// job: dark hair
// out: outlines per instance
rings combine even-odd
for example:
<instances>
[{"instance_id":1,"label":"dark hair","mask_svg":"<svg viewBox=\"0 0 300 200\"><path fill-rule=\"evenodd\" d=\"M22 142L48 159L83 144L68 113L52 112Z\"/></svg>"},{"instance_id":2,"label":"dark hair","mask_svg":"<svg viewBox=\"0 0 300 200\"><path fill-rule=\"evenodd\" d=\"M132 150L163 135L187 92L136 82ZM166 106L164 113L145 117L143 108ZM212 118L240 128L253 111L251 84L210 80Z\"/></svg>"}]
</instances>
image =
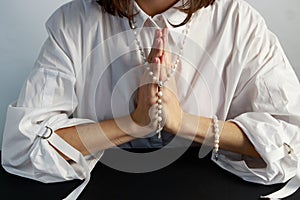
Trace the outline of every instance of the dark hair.
<instances>
[{"instance_id":1,"label":"dark hair","mask_svg":"<svg viewBox=\"0 0 300 200\"><path fill-rule=\"evenodd\" d=\"M134 13L133 9L133 1L131 0L97 0L97 3L108 13L114 15L118 15L121 17L127 17L131 26L134 16L138 13ZM202 8L211 5L216 1L214 0L187 0L187 2L183 5L177 8L181 11L187 13L187 16L185 20L181 23L177 25L173 25L174 27L178 27L186 24L190 19L193 13Z\"/></svg>"}]
</instances>

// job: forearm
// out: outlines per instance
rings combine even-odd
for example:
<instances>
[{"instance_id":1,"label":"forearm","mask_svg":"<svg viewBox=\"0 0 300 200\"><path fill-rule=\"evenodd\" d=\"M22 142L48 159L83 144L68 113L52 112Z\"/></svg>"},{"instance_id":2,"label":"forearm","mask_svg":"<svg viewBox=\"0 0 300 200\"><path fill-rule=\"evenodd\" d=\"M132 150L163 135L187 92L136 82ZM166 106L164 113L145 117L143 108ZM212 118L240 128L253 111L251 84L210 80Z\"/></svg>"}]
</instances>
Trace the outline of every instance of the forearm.
<instances>
[{"instance_id":1,"label":"forearm","mask_svg":"<svg viewBox=\"0 0 300 200\"><path fill-rule=\"evenodd\" d=\"M255 149L253 145L249 140L245 134L235 123L226 121L220 121L221 128L220 133L220 140L219 145L221 149L250 156L256 157L260 157L260 156ZM180 136L185 138L194 140L196 142L203 144L205 138L210 130L210 126L212 126L210 118L201 117L193 115L187 114L185 112L184 116L181 131L179 132ZM208 137L213 136L212 134Z\"/></svg>"},{"instance_id":2,"label":"forearm","mask_svg":"<svg viewBox=\"0 0 300 200\"><path fill-rule=\"evenodd\" d=\"M129 115L129 117L122 118L123 121L128 121L127 125L126 130L120 128L120 127L114 119L103 121L93 124L89 124L60 129L55 132L68 143L84 155L88 155L116 146L123 144L130 141L134 140L136 138L128 134L131 130L130 134L138 134L138 131L135 124L134 125ZM62 152L58 152L67 160L70 160Z\"/></svg>"},{"instance_id":3,"label":"forearm","mask_svg":"<svg viewBox=\"0 0 300 200\"><path fill-rule=\"evenodd\" d=\"M245 134L240 127L236 124L232 122L227 122L227 120L224 124L223 130L220 137L220 145L222 149L238 153L245 155L256 157L261 157L255 149L253 145Z\"/></svg>"}]
</instances>

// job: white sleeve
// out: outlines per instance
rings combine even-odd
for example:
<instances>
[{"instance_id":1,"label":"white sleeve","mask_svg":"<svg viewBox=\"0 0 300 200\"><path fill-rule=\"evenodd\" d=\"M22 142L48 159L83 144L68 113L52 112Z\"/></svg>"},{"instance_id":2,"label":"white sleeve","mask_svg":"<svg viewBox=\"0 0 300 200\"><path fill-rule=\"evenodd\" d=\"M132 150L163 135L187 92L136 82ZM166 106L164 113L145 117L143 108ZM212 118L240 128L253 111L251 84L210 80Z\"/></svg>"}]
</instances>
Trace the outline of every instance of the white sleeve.
<instances>
[{"instance_id":1,"label":"white sleeve","mask_svg":"<svg viewBox=\"0 0 300 200\"><path fill-rule=\"evenodd\" d=\"M52 182L56 182L74 179L84 179L89 175L83 165L88 166L90 172L102 154L100 153L93 156L87 156L82 159L79 158L75 160L85 160L80 163L66 161L53 147L63 146L62 143L67 147L58 149L67 156L71 151L79 156L79 152L62 140L60 140L60 145L52 144L52 140L44 139L41 137L47 137L50 132L49 126L53 131L56 137L55 131L61 128L94 122L88 119L72 118L71 116L75 110L78 103L76 93L74 88L76 80L75 76L73 59L77 50L69 42L72 38L67 35L68 30L63 27L65 22L62 18L64 14L60 8L50 19L47 24L47 28L49 36L43 47L32 72L25 82L21 91L17 102L9 106L7 113L7 117L3 136L2 159L2 164L5 170L11 173L47 183Z\"/></svg>"},{"instance_id":2,"label":"white sleeve","mask_svg":"<svg viewBox=\"0 0 300 200\"><path fill-rule=\"evenodd\" d=\"M223 151L218 161L215 161L218 165L248 181L264 184L272 184L285 182L293 178L285 188L279 192L267 197L272 198L282 198L291 194L300 186L300 170L299 166L300 152L300 85L298 80L283 51L275 35L268 30L262 17L250 7L243 3L240 8L240 24L239 37L241 37L240 45L239 60L244 59L238 85L229 111L233 121L242 129L261 156L261 160L248 157L243 157L239 155ZM259 167L264 163L267 167Z\"/></svg>"}]
</instances>

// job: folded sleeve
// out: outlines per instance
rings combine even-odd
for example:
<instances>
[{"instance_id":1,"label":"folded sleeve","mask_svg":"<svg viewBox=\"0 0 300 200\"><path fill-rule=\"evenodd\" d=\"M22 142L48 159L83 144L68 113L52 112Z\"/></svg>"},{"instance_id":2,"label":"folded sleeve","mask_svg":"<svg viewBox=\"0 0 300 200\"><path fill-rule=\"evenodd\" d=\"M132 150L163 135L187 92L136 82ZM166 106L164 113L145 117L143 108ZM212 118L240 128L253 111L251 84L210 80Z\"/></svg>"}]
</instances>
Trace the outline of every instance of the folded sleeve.
<instances>
[{"instance_id":1,"label":"folded sleeve","mask_svg":"<svg viewBox=\"0 0 300 200\"><path fill-rule=\"evenodd\" d=\"M294 177L299 176L300 140L300 109L299 105L300 99L300 84L275 35L269 31L262 17L247 4L241 3L239 10L239 18L237 34L240 39L239 44L239 49L236 63L240 63L241 72L239 76L238 82L229 112L230 120L236 123L243 131L254 146L257 152L261 155L261 159L257 159L223 151L219 160L215 162L225 169L239 176L248 181L264 184L272 184L285 182ZM298 180L298 187L300 183Z\"/></svg>"},{"instance_id":2,"label":"folded sleeve","mask_svg":"<svg viewBox=\"0 0 300 200\"><path fill-rule=\"evenodd\" d=\"M94 123L91 120L71 117L78 105L75 87L76 79L74 67L75 63L74 59L77 53L71 31L67 25L66 17L62 9L58 9L53 15L47 23L47 28L49 36L42 48L39 56L31 73L24 84L17 101L8 107L7 117L4 131L2 153L2 165L8 172L44 182L56 182L74 179L85 179L88 175L81 163L71 162L66 161L53 147L56 144L52 144L46 139L49 134L61 128L69 127L81 124ZM97 155L84 157L84 165L92 169L101 155L100 153ZM63 154L65 149L59 149ZM71 149L78 153L76 149ZM65 146L69 145L65 142Z\"/></svg>"}]
</instances>

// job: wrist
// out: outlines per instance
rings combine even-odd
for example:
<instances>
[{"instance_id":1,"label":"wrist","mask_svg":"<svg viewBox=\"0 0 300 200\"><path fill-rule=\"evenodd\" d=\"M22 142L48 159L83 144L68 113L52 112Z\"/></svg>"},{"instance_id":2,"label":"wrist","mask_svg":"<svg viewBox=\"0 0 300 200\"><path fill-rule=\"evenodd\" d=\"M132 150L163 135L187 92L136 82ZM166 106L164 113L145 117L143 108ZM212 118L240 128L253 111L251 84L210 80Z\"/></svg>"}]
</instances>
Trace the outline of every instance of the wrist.
<instances>
[{"instance_id":1,"label":"wrist","mask_svg":"<svg viewBox=\"0 0 300 200\"><path fill-rule=\"evenodd\" d=\"M164 122L165 122L164 126L164 130L167 132L175 135L179 133L180 132L183 125L184 118L185 114L183 111L181 111L180 118L166 118ZM163 116L166 117L166 116L167 115ZM167 116L169 116L168 114Z\"/></svg>"},{"instance_id":2,"label":"wrist","mask_svg":"<svg viewBox=\"0 0 300 200\"><path fill-rule=\"evenodd\" d=\"M212 119L204 117L193 115L188 113L184 113L183 116L182 124L180 130L180 135L185 138L190 139L196 142L201 143L203 142L210 128L211 120Z\"/></svg>"},{"instance_id":3,"label":"wrist","mask_svg":"<svg viewBox=\"0 0 300 200\"><path fill-rule=\"evenodd\" d=\"M155 131L156 130L156 126L152 125L152 123L142 123L146 120L141 120L141 117L138 116L137 112L134 111L129 115L125 117L124 116L123 123L126 128L126 133L134 137L139 138L143 137Z\"/></svg>"},{"instance_id":4,"label":"wrist","mask_svg":"<svg viewBox=\"0 0 300 200\"><path fill-rule=\"evenodd\" d=\"M139 133L138 126L134 120L132 119L131 115L127 115L129 116L119 117L121 118L115 118L114 121L117 127L126 135L132 136L134 137Z\"/></svg>"}]
</instances>

